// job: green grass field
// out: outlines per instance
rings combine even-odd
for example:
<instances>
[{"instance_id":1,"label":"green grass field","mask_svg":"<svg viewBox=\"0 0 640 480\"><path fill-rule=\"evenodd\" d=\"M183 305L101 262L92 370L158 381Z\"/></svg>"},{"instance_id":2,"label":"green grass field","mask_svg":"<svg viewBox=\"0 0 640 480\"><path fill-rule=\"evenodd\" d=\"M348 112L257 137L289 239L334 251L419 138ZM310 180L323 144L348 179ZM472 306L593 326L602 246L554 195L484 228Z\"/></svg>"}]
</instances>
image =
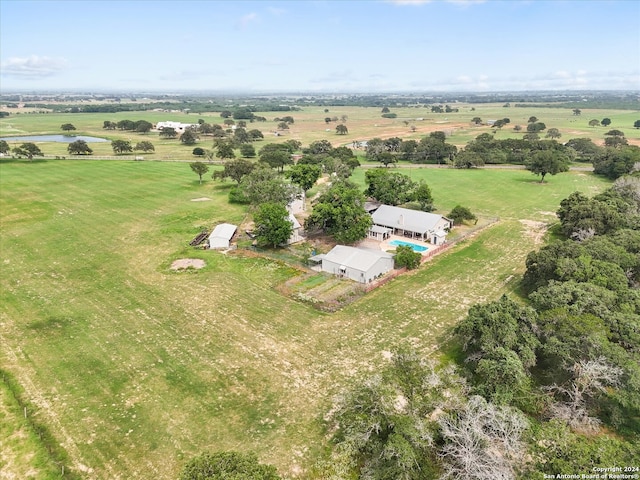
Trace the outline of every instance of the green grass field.
<instances>
[{"instance_id":1,"label":"green grass field","mask_svg":"<svg viewBox=\"0 0 640 480\"><path fill-rule=\"evenodd\" d=\"M226 200L231 183L221 184L208 179L202 186L188 166L181 163L53 160L33 162L0 160L0 266L0 367L16 377L38 421L47 427L68 454L67 470L85 478L175 478L185 460L205 450L234 449L255 451L262 461L276 465L282 475L305 479L328 445L321 418L331 407L333 397L360 376L372 373L394 347L407 344L425 353L435 352L471 305L516 290L527 253L540 245L545 224L554 222L559 201L577 189L593 195L609 183L590 174L571 172L552 177L542 185L527 171L424 169L411 170L412 179L424 178L432 188L438 210L445 213L458 202L485 216L499 216L501 221L415 271L394 280L333 315L280 295L275 287L298 273L294 268L271 260L192 249L187 244L200 229L221 222L241 223L246 214L244 208L229 205ZM33 470L35 478L49 478L52 463L41 458L43 447L31 437L9 450L12 460L0 464L19 477ZM175 273L168 266L177 258L203 258L207 264L202 270ZM14 405L1 412L10 424L21 425L20 412ZM358 170L354 178L362 183L364 173Z\"/></svg>"},{"instance_id":2,"label":"green grass field","mask_svg":"<svg viewBox=\"0 0 640 480\"><path fill-rule=\"evenodd\" d=\"M390 109L399 116L393 120L380 117L380 109L372 107L330 107L326 113L323 107L306 107L296 112L255 112L267 118L267 122L247 123L247 129L256 128L263 132L265 139L255 143L256 150L266 143L277 143L292 139L300 140L305 146L313 141L329 139L335 146L346 145L376 137L385 138L396 136L406 139L419 139L433 131L444 131L449 137L447 141L461 147L481 133L494 132L488 125L475 126L470 120L478 115L483 121L508 117L512 122L495 133L496 139L521 138L523 133L513 132L513 126L520 124L525 132L529 117L535 116L549 128L558 128L562 134L561 141L582 137L590 138L597 143L602 143L606 132L612 129L622 130L630 143L640 145L640 129L633 128L634 121L640 119L640 112L624 110L583 110L581 116L575 116L570 108L535 108L505 107L497 104L455 104L458 113L434 114L427 107ZM77 129L74 134L95 136L111 140L119 139L131 141L132 146L141 141L150 141L155 147L155 153L132 153L127 157L142 156L148 160L196 160L192 153L195 146L182 145L178 139L160 139L156 131L145 134L123 131L107 131L102 128L104 121L145 120L155 123L167 120L194 123L201 119L209 123L223 123L219 113L187 114L180 112L147 112L39 114L23 113L0 119L0 137L34 134L62 133L60 125L71 122ZM48 142L38 144L46 156L69 156L66 144ZM293 116L295 123L280 136L274 136L278 124L273 118L286 115ZM345 124L349 131L347 135L336 135L334 127L341 122L324 123L326 118L347 116ZM113 156L110 142L91 144L95 156ZM609 127L588 127L590 119L602 120L606 116L613 121ZM212 138L203 136L197 145L208 150L213 146ZM17 146L22 142L10 142L11 147Z\"/></svg>"}]
</instances>

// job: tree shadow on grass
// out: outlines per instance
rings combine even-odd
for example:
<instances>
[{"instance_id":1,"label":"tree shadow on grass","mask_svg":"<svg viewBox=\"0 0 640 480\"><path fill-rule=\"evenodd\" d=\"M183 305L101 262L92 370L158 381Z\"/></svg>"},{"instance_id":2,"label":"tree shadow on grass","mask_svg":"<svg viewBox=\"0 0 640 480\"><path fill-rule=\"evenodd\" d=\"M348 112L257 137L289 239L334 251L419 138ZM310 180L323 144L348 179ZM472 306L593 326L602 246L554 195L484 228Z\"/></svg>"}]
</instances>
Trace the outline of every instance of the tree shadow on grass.
<instances>
[{"instance_id":1,"label":"tree shadow on grass","mask_svg":"<svg viewBox=\"0 0 640 480\"><path fill-rule=\"evenodd\" d=\"M526 177L514 179L516 182L523 183L532 184L543 185L547 185L549 182L547 178L542 184L540 181L539 177L533 176L525 178Z\"/></svg>"},{"instance_id":2,"label":"tree shadow on grass","mask_svg":"<svg viewBox=\"0 0 640 480\"><path fill-rule=\"evenodd\" d=\"M48 163L49 160L42 158L35 158L31 160L25 158L9 157L2 157L0 160L0 164L21 163L25 164Z\"/></svg>"}]
</instances>

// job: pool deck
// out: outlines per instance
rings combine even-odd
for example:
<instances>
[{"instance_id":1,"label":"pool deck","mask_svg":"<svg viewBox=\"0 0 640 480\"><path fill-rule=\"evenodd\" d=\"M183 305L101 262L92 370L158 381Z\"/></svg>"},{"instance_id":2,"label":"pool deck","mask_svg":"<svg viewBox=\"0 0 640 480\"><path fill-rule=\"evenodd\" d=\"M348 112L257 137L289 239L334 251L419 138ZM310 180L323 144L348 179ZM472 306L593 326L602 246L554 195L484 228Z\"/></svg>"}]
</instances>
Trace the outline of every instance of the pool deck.
<instances>
[{"instance_id":1,"label":"pool deck","mask_svg":"<svg viewBox=\"0 0 640 480\"><path fill-rule=\"evenodd\" d=\"M389 238L383 241L379 241L369 238L365 239L358 243L358 246L365 248L378 249L385 251L396 251L396 246L389 243L394 240L407 242L428 248L420 254L425 255L436 246L435 245L406 237L395 235L391 235Z\"/></svg>"}]
</instances>

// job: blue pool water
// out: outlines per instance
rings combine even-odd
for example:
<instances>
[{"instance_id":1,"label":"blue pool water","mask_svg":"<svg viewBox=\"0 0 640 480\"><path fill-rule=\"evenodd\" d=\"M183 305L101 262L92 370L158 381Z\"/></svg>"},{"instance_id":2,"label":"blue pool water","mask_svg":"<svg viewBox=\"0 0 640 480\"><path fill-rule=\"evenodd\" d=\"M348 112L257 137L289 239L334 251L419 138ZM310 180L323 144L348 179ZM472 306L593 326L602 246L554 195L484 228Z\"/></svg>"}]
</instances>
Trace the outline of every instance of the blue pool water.
<instances>
[{"instance_id":1,"label":"blue pool water","mask_svg":"<svg viewBox=\"0 0 640 480\"><path fill-rule=\"evenodd\" d=\"M393 240L389 242L389 244L395 246L408 246L412 248L415 252L423 252L428 250L428 247L419 245L412 243L404 241L398 240Z\"/></svg>"}]
</instances>

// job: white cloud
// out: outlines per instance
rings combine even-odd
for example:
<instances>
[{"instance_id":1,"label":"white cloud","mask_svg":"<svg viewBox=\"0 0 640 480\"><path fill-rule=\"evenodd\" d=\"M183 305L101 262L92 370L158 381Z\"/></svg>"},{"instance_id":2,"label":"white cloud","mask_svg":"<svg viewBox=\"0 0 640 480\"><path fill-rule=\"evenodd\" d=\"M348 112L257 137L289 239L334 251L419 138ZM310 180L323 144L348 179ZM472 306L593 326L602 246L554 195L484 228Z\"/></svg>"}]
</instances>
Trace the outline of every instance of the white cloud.
<instances>
[{"instance_id":1,"label":"white cloud","mask_svg":"<svg viewBox=\"0 0 640 480\"><path fill-rule=\"evenodd\" d=\"M259 18L258 16L254 11L243 16L239 19L238 24L241 29L247 28L250 24L256 22Z\"/></svg>"},{"instance_id":2,"label":"white cloud","mask_svg":"<svg viewBox=\"0 0 640 480\"><path fill-rule=\"evenodd\" d=\"M52 76L61 71L66 69L67 65L67 61L63 58L41 57L36 55L32 55L28 57L12 57L0 65L0 70L3 76L10 76L28 79L34 79Z\"/></svg>"},{"instance_id":3,"label":"white cloud","mask_svg":"<svg viewBox=\"0 0 640 480\"><path fill-rule=\"evenodd\" d=\"M432 0L385 0L389 3L402 6L407 5L417 6L435 2ZM481 4L486 2L486 0L444 0L448 3L450 3L462 6L467 6L475 4Z\"/></svg>"},{"instance_id":4,"label":"white cloud","mask_svg":"<svg viewBox=\"0 0 640 480\"><path fill-rule=\"evenodd\" d=\"M571 77L571 75L569 72L565 71L558 71L553 75L555 78L566 79Z\"/></svg>"},{"instance_id":5,"label":"white cloud","mask_svg":"<svg viewBox=\"0 0 640 480\"><path fill-rule=\"evenodd\" d=\"M390 3L392 3L396 5L420 5L430 3L434 0L386 0Z\"/></svg>"},{"instance_id":6,"label":"white cloud","mask_svg":"<svg viewBox=\"0 0 640 480\"><path fill-rule=\"evenodd\" d=\"M481 4L486 2L486 0L447 0L448 3L451 3L456 4L462 6L467 6L477 4Z\"/></svg>"},{"instance_id":7,"label":"white cloud","mask_svg":"<svg viewBox=\"0 0 640 480\"><path fill-rule=\"evenodd\" d=\"M270 6L267 9L272 15L279 16L283 15L288 12L287 11L287 10L280 8Z\"/></svg>"}]
</instances>

